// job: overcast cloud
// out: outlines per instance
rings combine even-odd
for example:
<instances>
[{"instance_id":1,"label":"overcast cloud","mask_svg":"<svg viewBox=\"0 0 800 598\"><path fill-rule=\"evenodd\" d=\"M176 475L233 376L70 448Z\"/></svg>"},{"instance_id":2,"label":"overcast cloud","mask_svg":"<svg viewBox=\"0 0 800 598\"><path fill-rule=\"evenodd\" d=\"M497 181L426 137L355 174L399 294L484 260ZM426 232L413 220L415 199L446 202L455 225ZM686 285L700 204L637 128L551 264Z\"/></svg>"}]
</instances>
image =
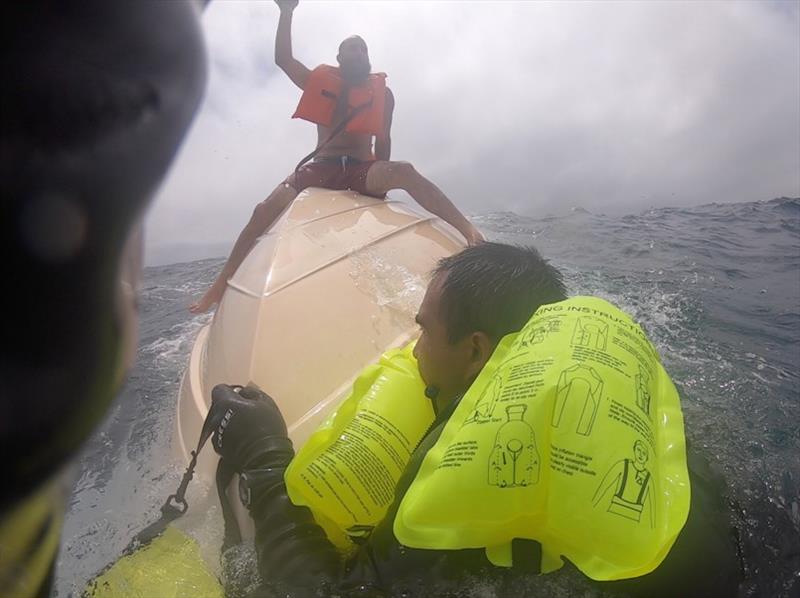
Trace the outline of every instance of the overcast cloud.
<instances>
[{"instance_id":1,"label":"overcast cloud","mask_svg":"<svg viewBox=\"0 0 800 598\"><path fill-rule=\"evenodd\" d=\"M356 32L368 42L373 70L386 72L397 101L392 134L394 160L408 160L443 189L467 215L502 210L531 216L561 213L574 206L605 213L637 212L652 206L749 201L800 194L800 5L796 2L668 2L302 2L294 14L294 55L310 68L322 63L334 64L338 42ZM210 68L206 98L190 133L147 219L148 262L163 262L167 245L198 245L180 257L190 259L226 254L257 202L264 198L315 145L315 126L290 118L301 93L272 62L278 9L273 2L216 2L212 2L203 18Z\"/></svg>"}]
</instances>

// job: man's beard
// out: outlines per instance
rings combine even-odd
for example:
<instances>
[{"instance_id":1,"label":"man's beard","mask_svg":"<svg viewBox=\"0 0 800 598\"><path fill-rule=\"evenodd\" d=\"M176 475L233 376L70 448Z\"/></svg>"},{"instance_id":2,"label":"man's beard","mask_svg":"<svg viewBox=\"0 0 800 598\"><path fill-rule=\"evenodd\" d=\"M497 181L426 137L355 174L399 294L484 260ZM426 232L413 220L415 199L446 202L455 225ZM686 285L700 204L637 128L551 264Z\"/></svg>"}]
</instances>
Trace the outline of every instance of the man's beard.
<instances>
[{"instance_id":1,"label":"man's beard","mask_svg":"<svg viewBox=\"0 0 800 598\"><path fill-rule=\"evenodd\" d=\"M366 63L348 64L339 65L342 77L348 84L358 84L364 81L369 75L371 71L371 64L367 61Z\"/></svg>"}]
</instances>

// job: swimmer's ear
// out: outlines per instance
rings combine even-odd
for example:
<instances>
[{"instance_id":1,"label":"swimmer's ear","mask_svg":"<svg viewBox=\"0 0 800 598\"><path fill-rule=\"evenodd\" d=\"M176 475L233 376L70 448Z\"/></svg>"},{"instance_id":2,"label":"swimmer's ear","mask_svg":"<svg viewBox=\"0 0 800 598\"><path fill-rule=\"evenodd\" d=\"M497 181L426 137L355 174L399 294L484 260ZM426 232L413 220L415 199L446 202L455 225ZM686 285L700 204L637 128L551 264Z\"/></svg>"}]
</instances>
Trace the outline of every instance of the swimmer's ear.
<instances>
[{"instance_id":1,"label":"swimmer's ear","mask_svg":"<svg viewBox=\"0 0 800 598\"><path fill-rule=\"evenodd\" d=\"M467 380L472 380L478 375L491 357L495 344L487 334L481 331L475 331L468 336L467 340L469 344L469 359L465 374Z\"/></svg>"}]
</instances>

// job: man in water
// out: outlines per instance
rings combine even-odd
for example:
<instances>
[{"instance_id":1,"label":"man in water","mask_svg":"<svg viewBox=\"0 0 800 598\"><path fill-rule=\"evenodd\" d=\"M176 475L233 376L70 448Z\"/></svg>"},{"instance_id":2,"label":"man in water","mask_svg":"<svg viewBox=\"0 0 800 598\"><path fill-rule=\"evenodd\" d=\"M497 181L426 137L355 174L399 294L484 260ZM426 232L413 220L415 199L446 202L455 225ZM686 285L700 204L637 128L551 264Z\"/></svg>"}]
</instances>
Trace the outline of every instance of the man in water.
<instances>
[{"instance_id":1,"label":"man in water","mask_svg":"<svg viewBox=\"0 0 800 598\"><path fill-rule=\"evenodd\" d=\"M507 570L489 564L483 549L423 550L405 547L396 539L393 528L395 516L428 451L434 447L456 406L477 377L504 336L522 329L539 306L567 299L560 273L532 248L520 248L494 243L483 243L441 260L427 289L416 319L422 333L414 348L421 375L434 406L435 421L417 447L396 486L394 503L353 558L344 563L305 507L294 506L288 498L283 475L293 455L285 423L275 403L264 394L260 400L244 399L232 392L215 398L215 408L232 415L226 420L224 445L214 440L215 449L243 476L250 513L254 520L260 573L267 584L283 584L304 596L313 587L346 594L356 589L373 591L381 595L464 595L474 582L475 576L495 586L498 595L521 595L507 585L521 582L529 590L535 587L540 562L534 556L540 548L531 540L516 541L514 562L522 564ZM739 575L739 566L722 496L722 485L702 458L690 450L687 454L691 483L691 504L688 519L667 557L654 572L634 579L597 583L600 589L642 596L735 596Z\"/></svg>"},{"instance_id":2,"label":"man in water","mask_svg":"<svg viewBox=\"0 0 800 598\"><path fill-rule=\"evenodd\" d=\"M364 89L371 72L367 45L360 36L352 36L341 42L337 56L338 72L330 72L329 77L340 78L342 87L335 102L332 119L323 124L323 119L308 115L317 122L318 140L313 162L300 168L288 177L263 201L257 205L249 221L240 234L225 265L215 281L199 301L189 307L193 313L202 313L221 300L229 278L233 276L259 236L263 234L302 190L312 186L333 189L352 189L362 194L382 198L390 189L404 189L424 208L454 226L471 245L483 240L481 233L460 212L438 187L416 171L410 163L391 161L391 130L394 100L391 90L381 84L376 88L378 93L385 93L385 100L377 101L373 98L370 103L383 108L366 108L374 111L381 126L370 132L351 132L349 126L341 129L344 120L368 104L350 101L350 89ZM309 82L320 75L321 66L311 71L293 56L291 38L291 22L298 0L276 0L280 8L280 18L276 37L275 58L277 64L304 93L311 93ZM316 107L317 97L308 101ZM374 155L372 145L373 136L375 140ZM321 93L331 95L326 88Z\"/></svg>"}]
</instances>

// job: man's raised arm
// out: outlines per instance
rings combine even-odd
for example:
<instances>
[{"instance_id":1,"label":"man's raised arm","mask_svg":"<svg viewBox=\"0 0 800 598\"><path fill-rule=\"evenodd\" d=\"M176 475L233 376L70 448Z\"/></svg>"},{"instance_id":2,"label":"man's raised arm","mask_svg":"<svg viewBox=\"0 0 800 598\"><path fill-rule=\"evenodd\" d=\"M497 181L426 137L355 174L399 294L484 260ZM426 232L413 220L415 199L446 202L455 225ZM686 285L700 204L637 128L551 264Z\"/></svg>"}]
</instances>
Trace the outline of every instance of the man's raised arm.
<instances>
[{"instance_id":1,"label":"man's raised arm","mask_svg":"<svg viewBox=\"0 0 800 598\"><path fill-rule=\"evenodd\" d=\"M293 12L297 5L299 0L275 0L280 9L280 17L276 36L275 49L275 62L289 77L297 86L303 90L310 73L309 69L293 57L291 39L291 24Z\"/></svg>"}]
</instances>

